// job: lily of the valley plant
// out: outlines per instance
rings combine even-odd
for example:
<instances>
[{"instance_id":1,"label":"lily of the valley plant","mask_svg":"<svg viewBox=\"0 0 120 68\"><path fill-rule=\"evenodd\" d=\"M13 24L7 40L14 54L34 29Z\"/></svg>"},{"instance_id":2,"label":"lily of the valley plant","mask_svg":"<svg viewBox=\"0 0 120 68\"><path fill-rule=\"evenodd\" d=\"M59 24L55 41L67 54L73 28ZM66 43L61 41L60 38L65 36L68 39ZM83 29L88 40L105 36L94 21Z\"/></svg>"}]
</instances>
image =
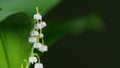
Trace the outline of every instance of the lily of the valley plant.
<instances>
[{"instance_id":1,"label":"lily of the valley plant","mask_svg":"<svg viewBox=\"0 0 120 68\"><path fill-rule=\"evenodd\" d=\"M44 36L42 32L42 29L47 26L46 23L47 22L42 21L42 17L38 10L38 7L36 7L37 14L36 12L36 15L35 13L33 17L34 19L34 24L33 28L30 33L30 38L29 36L28 42L32 44L32 47L30 55L28 59L23 61L27 64L25 64L25 68L30 68L30 65L33 64L34 64L34 68L43 68L43 64L40 62L40 58L38 54L34 52L34 49L36 49L43 53L44 52L48 51L48 49L47 45L44 44ZM22 68L24 68L24 64L22 62L21 67Z\"/></svg>"}]
</instances>

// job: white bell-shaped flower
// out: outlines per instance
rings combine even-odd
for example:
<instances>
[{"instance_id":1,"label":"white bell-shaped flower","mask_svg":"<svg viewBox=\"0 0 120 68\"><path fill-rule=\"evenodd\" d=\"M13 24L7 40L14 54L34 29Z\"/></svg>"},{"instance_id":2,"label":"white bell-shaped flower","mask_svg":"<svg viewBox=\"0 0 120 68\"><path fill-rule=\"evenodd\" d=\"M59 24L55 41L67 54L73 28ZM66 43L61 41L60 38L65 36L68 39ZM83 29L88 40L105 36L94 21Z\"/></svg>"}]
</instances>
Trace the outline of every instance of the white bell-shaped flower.
<instances>
[{"instance_id":1,"label":"white bell-shaped flower","mask_svg":"<svg viewBox=\"0 0 120 68\"><path fill-rule=\"evenodd\" d=\"M39 47L39 51L44 52L48 51L48 46L44 45L40 48Z\"/></svg>"},{"instance_id":2,"label":"white bell-shaped flower","mask_svg":"<svg viewBox=\"0 0 120 68\"><path fill-rule=\"evenodd\" d=\"M42 29L42 27L40 23L38 23L34 25L34 28L37 29Z\"/></svg>"},{"instance_id":3,"label":"white bell-shaped flower","mask_svg":"<svg viewBox=\"0 0 120 68\"><path fill-rule=\"evenodd\" d=\"M41 63L36 63L34 67L35 68L43 68L43 64Z\"/></svg>"},{"instance_id":4,"label":"white bell-shaped flower","mask_svg":"<svg viewBox=\"0 0 120 68\"><path fill-rule=\"evenodd\" d=\"M34 28L35 26L35 29L41 29L47 26L46 22L41 22L36 24L35 24Z\"/></svg>"},{"instance_id":5,"label":"white bell-shaped flower","mask_svg":"<svg viewBox=\"0 0 120 68\"><path fill-rule=\"evenodd\" d=\"M37 58L33 56L29 57L29 63L33 63L32 64L37 62Z\"/></svg>"},{"instance_id":6,"label":"white bell-shaped flower","mask_svg":"<svg viewBox=\"0 0 120 68\"><path fill-rule=\"evenodd\" d=\"M34 19L37 20L41 20L42 18L42 16L38 13L37 12L34 16Z\"/></svg>"},{"instance_id":7,"label":"white bell-shaped flower","mask_svg":"<svg viewBox=\"0 0 120 68\"><path fill-rule=\"evenodd\" d=\"M31 31L30 35L33 36L38 36L39 34L39 32L34 30L32 31Z\"/></svg>"},{"instance_id":8,"label":"white bell-shaped flower","mask_svg":"<svg viewBox=\"0 0 120 68\"><path fill-rule=\"evenodd\" d=\"M41 24L42 28L46 27L47 26L46 22L43 21Z\"/></svg>"},{"instance_id":9,"label":"white bell-shaped flower","mask_svg":"<svg viewBox=\"0 0 120 68\"><path fill-rule=\"evenodd\" d=\"M37 38L35 37L29 37L29 40L27 40L31 43L37 42Z\"/></svg>"},{"instance_id":10,"label":"white bell-shaped flower","mask_svg":"<svg viewBox=\"0 0 120 68\"><path fill-rule=\"evenodd\" d=\"M42 48L42 44L38 42L39 43L35 43L33 44L33 48L40 49L38 48Z\"/></svg>"}]
</instances>

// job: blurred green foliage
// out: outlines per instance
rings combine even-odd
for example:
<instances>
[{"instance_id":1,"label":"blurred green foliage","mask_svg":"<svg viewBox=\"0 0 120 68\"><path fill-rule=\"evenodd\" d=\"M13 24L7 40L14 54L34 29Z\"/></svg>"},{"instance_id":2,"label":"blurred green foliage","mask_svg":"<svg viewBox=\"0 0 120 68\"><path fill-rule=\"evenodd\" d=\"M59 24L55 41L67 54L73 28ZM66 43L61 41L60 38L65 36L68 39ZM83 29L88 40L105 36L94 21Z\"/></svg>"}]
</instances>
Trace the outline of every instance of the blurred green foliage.
<instances>
[{"instance_id":1,"label":"blurred green foliage","mask_svg":"<svg viewBox=\"0 0 120 68\"><path fill-rule=\"evenodd\" d=\"M38 6L42 15L44 15L47 13L54 7L62 1L58 0L1 0L0 3L0 39L0 60L3 62L0 62L0 68L20 68L20 65L23 60L23 59L28 57L30 52L31 46L28 42L27 39L29 37L29 33L31 28L32 22L32 17L35 12L35 7ZM45 30L44 32L45 34L45 40L46 44L50 46L51 45L59 38L65 34L68 33L72 33L76 34L77 33L82 32L89 29L101 30L101 27L103 27L103 22L99 17L99 16L95 14L91 14L83 17L79 17L70 19L60 20L47 20L48 24L48 26Z\"/></svg>"}]
</instances>

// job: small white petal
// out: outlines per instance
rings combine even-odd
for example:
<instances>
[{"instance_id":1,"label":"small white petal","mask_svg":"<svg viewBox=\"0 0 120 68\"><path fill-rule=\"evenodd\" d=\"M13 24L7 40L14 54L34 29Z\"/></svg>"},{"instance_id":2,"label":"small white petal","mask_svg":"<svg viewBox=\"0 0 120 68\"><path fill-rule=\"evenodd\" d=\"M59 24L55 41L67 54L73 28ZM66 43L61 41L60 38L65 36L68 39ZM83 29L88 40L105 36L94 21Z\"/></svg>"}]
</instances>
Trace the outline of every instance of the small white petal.
<instances>
[{"instance_id":1,"label":"small white petal","mask_svg":"<svg viewBox=\"0 0 120 68\"><path fill-rule=\"evenodd\" d=\"M34 15L34 19L37 20L41 20L42 18L42 16L41 15L37 13L37 14Z\"/></svg>"},{"instance_id":2,"label":"small white petal","mask_svg":"<svg viewBox=\"0 0 120 68\"><path fill-rule=\"evenodd\" d=\"M42 47L42 44L40 43L34 43L33 45L33 49L34 48L38 49Z\"/></svg>"},{"instance_id":3,"label":"small white petal","mask_svg":"<svg viewBox=\"0 0 120 68\"><path fill-rule=\"evenodd\" d=\"M34 67L35 68L43 68L43 64L41 63L36 63Z\"/></svg>"},{"instance_id":4,"label":"small white petal","mask_svg":"<svg viewBox=\"0 0 120 68\"><path fill-rule=\"evenodd\" d=\"M43 49L45 52L48 51L48 46L44 45L43 48Z\"/></svg>"},{"instance_id":5,"label":"small white petal","mask_svg":"<svg viewBox=\"0 0 120 68\"><path fill-rule=\"evenodd\" d=\"M29 63L33 63L32 64L37 62L37 58L33 56L29 57Z\"/></svg>"},{"instance_id":6,"label":"small white petal","mask_svg":"<svg viewBox=\"0 0 120 68\"><path fill-rule=\"evenodd\" d=\"M30 36L38 36L39 34L39 32L34 30L33 31L32 30L30 34L32 35Z\"/></svg>"},{"instance_id":7,"label":"small white petal","mask_svg":"<svg viewBox=\"0 0 120 68\"><path fill-rule=\"evenodd\" d=\"M39 47L39 51L44 52L48 51L48 46L44 45L40 48Z\"/></svg>"},{"instance_id":8,"label":"small white petal","mask_svg":"<svg viewBox=\"0 0 120 68\"><path fill-rule=\"evenodd\" d=\"M35 37L29 37L29 40L27 40L31 43L37 42L37 38Z\"/></svg>"}]
</instances>

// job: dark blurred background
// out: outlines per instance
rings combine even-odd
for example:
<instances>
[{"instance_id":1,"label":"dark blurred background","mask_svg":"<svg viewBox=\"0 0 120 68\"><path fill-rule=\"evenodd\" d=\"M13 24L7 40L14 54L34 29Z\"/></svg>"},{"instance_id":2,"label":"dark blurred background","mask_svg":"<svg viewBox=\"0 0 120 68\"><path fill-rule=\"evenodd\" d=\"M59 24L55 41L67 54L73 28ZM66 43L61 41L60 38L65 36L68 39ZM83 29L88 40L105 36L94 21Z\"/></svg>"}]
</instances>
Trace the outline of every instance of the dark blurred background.
<instances>
[{"instance_id":1,"label":"dark blurred background","mask_svg":"<svg viewBox=\"0 0 120 68\"><path fill-rule=\"evenodd\" d=\"M50 47L48 52L43 55L42 58L42 62L44 63L45 67L46 68L120 68L113 64L116 62L113 57L115 53L112 51L116 51L116 53L118 52L119 48L118 46L120 45L119 42L120 37L119 26L120 25L119 20L119 0L64 0L57 6L55 7L58 7L50 11L45 17L46 21L48 19L59 20L66 19L70 19L74 17L77 17L85 15L94 14L94 13L98 14L105 24L105 26L104 30L100 31L96 31L89 29L88 29L83 32L82 32L75 34L70 34L68 33L57 41L58 42L54 43L54 46ZM117 64L119 64L118 62Z\"/></svg>"}]
</instances>

